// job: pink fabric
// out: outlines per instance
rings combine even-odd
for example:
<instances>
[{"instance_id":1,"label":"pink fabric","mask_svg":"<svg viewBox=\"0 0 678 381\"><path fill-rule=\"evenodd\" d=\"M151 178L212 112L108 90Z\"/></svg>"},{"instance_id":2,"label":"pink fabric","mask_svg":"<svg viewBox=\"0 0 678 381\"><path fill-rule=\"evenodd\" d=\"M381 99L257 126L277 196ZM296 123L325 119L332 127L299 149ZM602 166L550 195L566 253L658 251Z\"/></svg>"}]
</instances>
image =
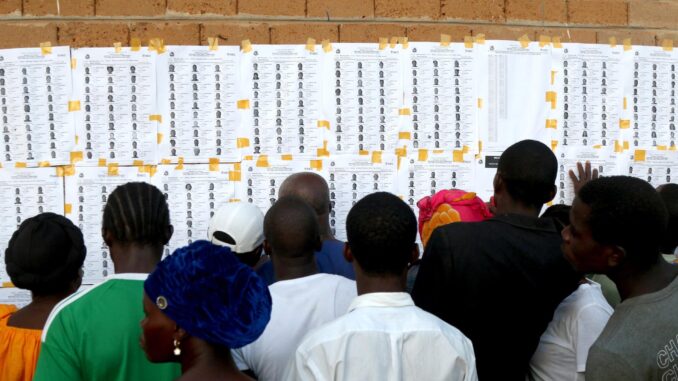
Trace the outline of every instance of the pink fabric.
<instances>
[{"instance_id":1,"label":"pink fabric","mask_svg":"<svg viewBox=\"0 0 678 381\"><path fill-rule=\"evenodd\" d=\"M425 246L432 231L437 227L445 224L437 220L431 221L436 213L444 213L448 215L444 220L449 222L475 222L484 220L492 216L485 203L473 193L455 189L453 190L443 190L438 192L432 196L427 196L418 201L417 205L419 209L419 231L422 242ZM445 204L450 207L440 207ZM436 226L431 226L432 222ZM449 209L453 210L450 214Z\"/></svg>"}]
</instances>

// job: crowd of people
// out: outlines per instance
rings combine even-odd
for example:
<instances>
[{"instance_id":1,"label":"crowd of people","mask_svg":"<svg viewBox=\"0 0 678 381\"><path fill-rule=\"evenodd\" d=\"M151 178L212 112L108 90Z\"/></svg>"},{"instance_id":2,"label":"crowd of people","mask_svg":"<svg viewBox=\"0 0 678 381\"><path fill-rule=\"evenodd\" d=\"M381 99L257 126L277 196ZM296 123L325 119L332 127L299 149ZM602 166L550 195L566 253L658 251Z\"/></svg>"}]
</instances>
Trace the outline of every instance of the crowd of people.
<instances>
[{"instance_id":1,"label":"crowd of people","mask_svg":"<svg viewBox=\"0 0 678 381\"><path fill-rule=\"evenodd\" d=\"M346 219L347 242L336 240L329 226L331 207L327 182L315 173L296 173L281 183L278 201L265 213L248 203L227 203L211 218L207 238L180 248L162 260L163 249L173 234L167 202L160 191L148 183L127 183L113 190L103 211L102 233L116 272L100 284L80 290L86 250L81 231L63 216L44 212L23 222L9 242L5 257L7 272L15 286L31 291L32 301L22 309L0 304L0 379L4 381L115 380L479 380L678 380L678 266L674 265L678 234L678 184L667 184L655 189L643 180L622 176L602 177L586 162L570 173L576 196L572 205L545 206L554 198L558 161L550 149L538 141L525 140L512 145L501 155L494 181L494 195L487 205L470 191L446 190L419 201L419 221L406 203L391 193L375 192L354 203ZM421 255L416 234L425 248Z\"/></svg>"}]
</instances>

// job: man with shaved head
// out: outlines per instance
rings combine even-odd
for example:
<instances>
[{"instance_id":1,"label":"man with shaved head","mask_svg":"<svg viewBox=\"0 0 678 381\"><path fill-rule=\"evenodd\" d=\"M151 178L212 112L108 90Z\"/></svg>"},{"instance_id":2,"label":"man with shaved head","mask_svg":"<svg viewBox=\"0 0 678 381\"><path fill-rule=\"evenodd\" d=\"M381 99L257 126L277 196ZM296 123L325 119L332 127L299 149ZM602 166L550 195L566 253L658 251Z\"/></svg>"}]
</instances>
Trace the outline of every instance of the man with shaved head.
<instances>
[{"instance_id":1,"label":"man with shaved head","mask_svg":"<svg viewBox=\"0 0 678 381\"><path fill-rule=\"evenodd\" d=\"M281 379L282 374L301 340L308 331L328 322L346 313L352 300L357 294L356 282L337 275L318 273L314 252L321 247L321 234L315 210L301 198L287 195L280 198L268 211L264 220L264 248L270 255L275 271L276 282L269 287L273 303L271 319L263 334L253 343L233 351L234 359L241 370L249 369L261 381Z\"/></svg>"},{"instance_id":2,"label":"man with shaved head","mask_svg":"<svg viewBox=\"0 0 678 381\"><path fill-rule=\"evenodd\" d=\"M301 172L289 176L284 180L279 189L279 197L294 196L302 199L311 206L316 215L322 246L315 254L317 268L319 272L324 273L340 275L355 281L355 274L352 266L343 257L343 249L344 243L334 238L329 223L329 217L331 208L328 185L324 178L317 174L310 172ZM272 260L261 266L257 271L258 275L264 279L269 285L277 280L274 269L275 264Z\"/></svg>"}]
</instances>

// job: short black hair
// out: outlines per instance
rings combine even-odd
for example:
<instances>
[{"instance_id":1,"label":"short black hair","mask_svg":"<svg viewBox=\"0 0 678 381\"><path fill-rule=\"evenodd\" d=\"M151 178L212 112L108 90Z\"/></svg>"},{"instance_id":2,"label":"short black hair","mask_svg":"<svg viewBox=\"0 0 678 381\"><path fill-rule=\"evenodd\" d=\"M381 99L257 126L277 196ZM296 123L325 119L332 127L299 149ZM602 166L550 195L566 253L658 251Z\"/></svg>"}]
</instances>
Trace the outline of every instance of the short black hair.
<instances>
[{"instance_id":1,"label":"short black hair","mask_svg":"<svg viewBox=\"0 0 678 381\"><path fill-rule=\"evenodd\" d=\"M563 204L554 204L547 208L544 212L539 218L552 218L561 229L569 225L570 221L569 214L572 206Z\"/></svg>"},{"instance_id":2,"label":"short black hair","mask_svg":"<svg viewBox=\"0 0 678 381\"><path fill-rule=\"evenodd\" d=\"M43 213L25 220L14 233L11 238L5 253L6 270L11 280L16 287L29 290L37 295L53 295L68 291L74 281L80 277L80 271L86 256L86 249L81 231L68 218L52 213Z\"/></svg>"},{"instance_id":3,"label":"short black hair","mask_svg":"<svg viewBox=\"0 0 678 381\"><path fill-rule=\"evenodd\" d=\"M285 196L278 199L265 215L264 222L264 236L271 247L274 255L285 257L300 257L313 255L320 241L320 229L315 212L311 206L301 198L294 196Z\"/></svg>"},{"instance_id":4,"label":"short black hair","mask_svg":"<svg viewBox=\"0 0 678 381\"><path fill-rule=\"evenodd\" d=\"M512 145L503 152L499 160L497 174L503 179L508 193L513 199L526 205L540 207L553 198L558 167L557 159L550 148L538 141L532 140L523 140Z\"/></svg>"},{"instance_id":5,"label":"short black hair","mask_svg":"<svg viewBox=\"0 0 678 381\"><path fill-rule=\"evenodd\" d=\"M668 215L669 217L667 230L664 238L662 241L661 249L663 253L672 254L678 246L678 184L669 183L661 186L658 188L658 192L664 203L667 209Z\"/></svg>"},{"instance_id":6,"label":"short black hair","mask_svg":"<svg viewBox=\"0 0 678 381\"><path fill-rule=\"evenodd\" d=\"M385 192L377 192L364 197L353 206L349 212L346 222L346 229L348 244L355 259L363 270L368 274L383 275L401 275L411 260L412 251L414 247L417 233L417 222L414 213L408 205L395 195Z\"/></svg>"},{"instance_id":7,"label":"short black hair","mask_svg":"<svg viewBox=\"0 0 678 381\"><path fill-rule=\"evenodd\" d=\"M587 222L594 240L601 244L616 245L622 247L626 252L627 260L633 263L641 269L646 269L656 262L659 251L660 242L664 236L667 224L668 216L666 209L657 191L648 183L640 179L627 176L610 176L590 181L581 188L577 197L590 208L590 214Z\"/></svg>"},{"instance_id":8,"label":"short black hair","mask_svg":"<svg viewBox=\"0 0 678 381\"><path fill-rule=\"evenodd\" d=\"M116 188L110 195L104 209L102 228L112 233L117 241L125 243L134 243L142 245L165 245L171 237L170 230L170 215L168 206L165 198L161 191L154 186L144 182L129 182Z\"/></svg>"}]
</instances>

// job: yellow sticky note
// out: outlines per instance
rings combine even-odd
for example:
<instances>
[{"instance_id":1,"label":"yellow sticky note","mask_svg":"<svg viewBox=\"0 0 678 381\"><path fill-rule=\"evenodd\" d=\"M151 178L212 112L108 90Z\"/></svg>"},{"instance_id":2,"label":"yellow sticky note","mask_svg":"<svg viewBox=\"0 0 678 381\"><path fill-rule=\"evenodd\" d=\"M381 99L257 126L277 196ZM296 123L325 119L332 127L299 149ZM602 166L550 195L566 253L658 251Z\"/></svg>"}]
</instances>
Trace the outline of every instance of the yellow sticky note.
<instances>
[{"instance_id":1,"label":"yellow sticky note","mask_svg":"<svg viewBox=\"0 0 678 381\"><path fill-rule=\"evenodd\" d=\"M473 37L471 36L465 36L464 39L464 44L465 48L469 49L473 48Z\"/></svg>"},{"instance_id":2,"label":"yellow sticky note","mask_svg":"<svg viewBox=\"0 0 678 381\"><path fill-rule=\"evenodd\" d=\"M8 281L7 282L3 282L2 284L2 288L13 288L15 287L13 283Z\"/></svg>"},{"instance_id":3,"label":"yellow sticky note","mask_svg":"<svg viewBox=\"0 0 678 381\"><path fill-rule=\"evenodd\" d=\"M69 101L68 104L68 111L70 112L79 111L81 110L81 106L80 101Z\"/></svg>"},{"instance_id":4,"label":"yellow sticky note","mask_svg":"<svg viewBox=\"0 0 678 381\"><path fill-rule=\"evenodd\" d=\"M281 155L281 160L286 161L292 161L293 159L293 155L289 154L285 154Z\"/></svg>"},{"instance_id":5,"label":"yellow sticky note","mask_svg":"<svg viewBox=\"0 0 678 381\"><path fill-rule=\"evenodd\" d=\"M149 165L148 168L148 172L151 178L152 177L153 177L157 171L157 166L155 165Z\"/></svg>"},{"instance_id":6,"label":"yellow sticky note","mask_svg":"<svg viewBox=\"0 0 678 381\"><path fill-rule=\"evenodd\" d=\"M209 171L218 171L219 169L219 159L217 158L209 158Z\"/></svg>"},{"instance_id":7,"label":"yellow sticky note","mask_svg":"<svg viewBox=\"0 0 678 381\"><path fill-rule=\"evenodd\" d=\"M540 35L539 38L539 47L542 48L546 46L551 44L551 37L550 37L546 35Z\"/></svg>"},{"instance_id":8,"label":"yellow sticky note","mask_svg":"<svg viewBox=\"0 0 678 381\"><path fill-rule=\"evenodd\" d=\"M315 160L310 160L310 167L318 171L321 171L323 167L323 160L313 159Z\"/></svg>"},{"instance_id":9,"label":"yellow sticky note","mask_svg":"<svg viewBox=\"0 0 678 381\"><path fill-rule=\"evenodd\" d=\"M365 150L359 150L359 155L364 156L365 156L369 155L369 151Z\"/></svg>"},{"instance_id":10,"label":"yellow sticky note","mask_svg":"<svg viewBox=\"0 0 678 381\"><path fill-rule=\"evenodd\" d=\"M163 140L163 136L165 136L161 133L157 133L157 144L161 144Z\"/></svg>"},{"instance_id":11,"label":"yellow sticky note","mask_svg":"<svg viewBox=\"0 0 678 381\"><path fill-rule=\"evenodd\" d=\"M482 98L478 98L477 101L477 107L478 109L482 109L483 105L483 100Z\"/></svg>"},{"instance_id":12,"label":"yellow sticky note","mask_svg":"<svg viewBox=\"0 0 678 381\"><path fill-rule=\"evenodd\" d=\"M379 50L384 50L386 47L388 43L388 39L385 37L380 37L379 40Z\"/></svg>"},{"instance_id":13,"label":"yellow sticky note","mask_svg":"<svg viewBox=\"0 0 678 381\"><path fill-rule=\"evenodd\" d=\"M249 99L242 99L237 101L237 108L240 109L248 109L250 108L250 104Z\"/></svg>"},{"instance_id":14,"label":"yellow sticky note","mask_svg":"<svg viewBox=\"0 0 678 381\"><path fill-rule=\"evenodd\" d=\"M518 40L522 48L527 48L529 47L530 39L527 34L523 34Z\"/></svg>"},{"instance_id":15,"label":"yellow sticky note","mask_svg":"<svg viewBox=\"0 0 678 381\"><path fill-rule=\"evenodd\" d=\"M399 109L399 115L405 115L403 116L410 115L411 115L411 110L408 108L401 108L403 109Z\"/></svg>"},{"instance_id":16,"label":"yellow sticky note","mask_svg":"<svg viewBox=\"0 0 678 381\"><path fill-rule=\"evenodd\" d=\"M464 152L461 150L454 150L453 153L453 162L459 163L464 161Z\"/></svg>"},{"instance_id":17,"label":"yellow sticky note","mask_svg":"<svg viewBox=\"0 0 678 381\"><path fill-rule=\"evenodd\" d=\"M328 53L332 51L332 46L329 39L325 39L321 41L322 45L322 48L325 53Z\"/></svg>"},{"instance_id":18,"label":"yellow sticky note","mask_svg":"<svg viewBox=\"0 0 678 381\"><path fill-rule=\"evenodd\" d=\"M234 170L239 171L241 171L242 170L241 165L241 163L239 162L237 162L233 164Z\"/></svg>"},{"instance_id":19,"label":"yellow sticky note","mask_svg":"<svg viewBox=\"0 0 678 381\"><path fill-rule=\"evenodd\" d=\"M546 119L546 126L544 126L548 129L556 129L557 127L557 120L555 119Z\"/></svg>"},{"instance_id":20,"label":"yellow sticky note","mask_svg":"<svg viewBox=\"0 0 678 381\"><path fill-rule=\"evenodd\" d=\"M116 42L113 44L115 53L120 53L122 50L122 43L120 42Z\"/></svg>"},{"instance_id":21,"label":"yellow sticky note","mask_svg":"<svg viewBox=\"0 0 678 381\"><path fill-rule=\"evenodd\" d=\"M99 167L103 167L107 166L107 160L102 158L101 157L98 161L98 165Z\"/></svg>"},{"instance_id":22,"label":"yellow sticky note","mask_svg":"<svg viewBox=\"0 0 678 381\"><path fill-rule=\"evenodd\" d=\"M475 36L474 37L474 43L477 44L485 44L485 35L481 33Z\"/></svg>"},{"instance_id":23,"label":"yellow sticky note","mask_svg":"<svg viewBox=\"0 0 678 381\"><path fill-rule=\"evenodd\" d=\"M48 167L50 166L50 162L48 161L42 161L38 163L38 167Z\"/></svg>"},{"instance_id":24,"label":"yellow sticky note","mask_svg":"<svg viewBox=\"0 0 678 381\"><path fill-rule=\"evenodd\" d=\"M15 168L27 168L27 163L23 162L15 162Z\"/></svg>"},{"instance_id":25,"label":"yellow sticky note","mask_svg":"<svg viewBox=\"0 0 678 381\"><path fill-rule=\"evenodd\" d=\"M83 160L83 152L81 151L73 151L71 152L70 153L70 163L73 164Z\"/></svg>"},{"instance_id":26,"label":"yellow sticky note","mask_svg":"<svg viewBox=\"0 0 678 381\"><path fill-rule=\"evenodd\" d=\"M75 70L77 66L77 60L76 58L72 58L71 61L71 69Z\"/></svg>"},{"instance_id":27,"label":"yellow sticky note","mask_svg":"<svg viewBox=\"0 0 678 381\"><path fill-rule=\"evenodd\" d=\"M317 152L316 156L319 157L329 157L330 155L329 151L325 148L319 148L318 150L317 148Z\"/></svg>"},{"instance_id":28,"label":"yellow sticky note","mask_svg":"<svg viewBox=\"0 0 678 381\"><path fill-rule=\"evenodd\" d=\"M75 166L73 165L65 165L67 166L63 166L63 175L66 176L71 176L75 175Z\"/></svg>"},{"instance_id":29,"label":"yellow sticky note","mask_svg":"<svg viewBox=\"0 0 678 381\"><path fill-rule=\"evenodd\" d=\"M551 148L554 152L557 147L559 142L557 141L559 140L551 140Z\"/></svg>"},{"instance_id":30,"label":"yellow sticky note","mask_svg":"<svg viewBox=\"0 0 678 381\"><path fill-rule=\"evenodd\" d=\"M249 161L253 160L253 155L245 155L243 158L243 160L249 160Z\"/></svg>"},{"instance_id":31,"label":"yellow sticky note","mask_svg":"<svg viewBox=\"0 0 678 381\"><path fill-rule=\"evenodd\" d=\"M450 45L451 41L451 35L447 34L441 34L440 37L440 42L441 46L447 47Z\"/></svg>"},{"instance_id":32,"label":"yellow sticky note","mask_svg":"<svg viewBox=\"0 0 678 381\"><path fill-rule=\"evenodd\" d=\"M554 36L552 39L552 44L553 48L557 48L558 49L562 48L561 38L558 36Z\"/></svg>"},{"instance_id":33,"label":"yellow sticky note","mask_svg":"<svg viewBox=\"0 0 678 381\"><path fill-rule=\"evenodd\" d=\"M395 153L398 158L407 156L407 147L405 146L398 148L395 149Z\"/></svg>"},{"instance_id":34,"label":"yellow sticky note","mask_svg":"<svg viewBox=\"0 0 678 381\"><path fill-rule=\"evenodd\" d=\"M551 77L550 84L553 85L554 85L557 71L553 70L551 70Z\"/></svg>"},{"instance_id":35,"label":"yellow sticky note","mask_svg":"<svg viewBox=\"0 0 678 381\"><path fill-rule=\"evenodd\" d=\"M242 148L249 147L250 143L248 138L237 138L236 143L237 148Z\"/></svg>"},{"instance_id":36,"label":"yellow sticky note","mask_svg":"<svg viewBox=\"0 0 678 381\"><path fill-rule=\"evenodd\" d=\"M547 90L545 99L546 101L551 103L551 109L556 109L557 101L557 93L554 91L548 91Z\"/></svg>"},{"instance_id":37,"label":"yellow sticky note","mask_svg":"<svg viewBox=\"0 0 678 381\"><path fill-rule=\"evenodd\" d=\"M467 146L465 144L462 148L462 152L465 154L467 154L470 150L471 149Z\"/></svg>"},{"instance_id":38,"label":"yellow sticky note","mask_svg":"<svg viewBox=\"0 0 678 381\"><path fill-rule=\"evenodd\" d=\"M409 45L408 38L406 37L399 37L398 39L398 43L401 44L401 45L403 49L407 49Z\"/></svg>"},{"instance_id":39,"label":"yellow sticky note","mask_svg":"<svg viewBox=\"0 0 678 381\"><path fill-rule=\"evenodd\" d=\"M330 122L326 120L318 120L317 123L317 127L320 128L325 128L330 129Z\"/></svg>"},{"instance_id":40,"label":"yellow sticky note","mask_svg":"<svg viewBox=\"0 0 678 381\"><path fill-rule=\"evenodd\" d=\"M623 144L623 146L624 150L628 150L630 146L628 141L624 141Z\"/></svg>"},{"instance_id":41,"label":"yellow sticky note","mask_svg":"<svg viewBox=\"0 0 678 381\"><path fill-rule=\"evenodd\" d=\"M637 162L642 162L646 160L646 151L644 150L635 150L634 155L634 161Z\"/></svg>"},{"instance_id":42,"label":"yellow sticky note","mask_svg":"<svg viewBox=\"0 0 678 381\"><path fill-rule=\"evenodd\" d=\"M65 203L64 206L64 212L65 214L69 214L72 213L72 204L68 203Z\"/></svg>"},{"instance_id":43,"label":"yellow sticky note","mask_svg":"<svg viewBox=\"0 0 678 381\"><path fill-rule=\"evenodd\" d=\"M182 157L178 157L178 163L176 167L175 166L175 170L183 170L184 168L184 158Z\"/></svg>"},{"instance_id":44,"label":"yellow sticky note","mask_svg":"<svg viewBox=\"0 0 678 381\"><path fill-rule=\"evenodd\" d=\"M143 160L134 160L133 162L133 166L137 167L141 167L145 165L144 164Z\"/></svg>"},{"instance_id":45,"label":"yellow sticky note","mask_svg":"<svg viewBox=\"0 0 678 381\"><path fill-rule=\"evenodd\" d=\"M310 52L315 52L315 50L316 40L312 38L308 38L306 43L306 47L304 48Z\"/></svg>"},{"instance_id":46,"label":"yellow sticky note","mask_svg":"<svg viewBox=\"0 0 678 381\"><path fill-rule=\"evenodd\" d=\"M632 48L632 42L631 38L623 39L624 51L630 51Z\"/></svg>"},{"instance_id":47,"label":"yellow sticky note","mask_svg":"<svg viewBox=\"0 0 678 381\"><path fill-rule=\"evenodd\" d=\"M51 42L47 41L49 42L44 42L40 43L40 47L42 55L47 55L52 53L52 49Z\"/></svg>"},{"instance_id":48,"label":"yellow sticky note","mask_svg":"<svg viewBox=\"0 0 678 381\"><path fill-rule=\"evenodd\" d=\"M664 51L669 51L669 52L673 50L673 40L669 39L665 39L662 41L662 45L661 45Z\"/></svg>"},{"instance_id":49,"label":"yellow sticky note","mask_svg":"<svg viewBox=\"0 0 678 381\"><path fill-rule=\"evenodd\" d=\"M382 152L380 151L373 151L372 153L371 162L374 164L378 163L382 163Z\"/></svg>"},{"instance_id":50,"label":"yellow sticky note","mask_svg":"<svg viewBox=\"0 0 678 381\"><path fill-rule=\"evenodd\" d=\"M389 43L389 47L392 49L394 49L396 46L398 42L398 41L397 37L391 37Z\"/></svg>"},{"instance_id":51,"label":"yellow sticky note","mask_svg":"<svg viewBox=\"0 0 678 381\"><path fill-rule=\"evenodd\" d=\"M154 38L149 41L148 51L155 51L159 54L164 54L165 50L164 40L160 38Z\"/></svg>"},{"instance_id":52,"label":"yellow sticky note","mask_svg":"<svg viewBox=\"0 0 678 381\"><path fill-rule=\"evenodd\" d=\"M252 51L252 48L251 43L249 39L244 39L246 40L242 40L241 45L241 49L243 53L248 53Z\"/></svg>"},{"instance_id":53,"label":"yellow sticky note","mask_svg":"<svg viewBox=\"0 0 678 381\"><path fill-rule=\"evenodd\" d=\"M229 171L229 181L241 181L242 177L241 171Z\"/></svg>"},{"instance_id":54,"label":"yellow sticky note","mask_svg":"<svg viewBox=\"0 0 678 381\"><path fill-rule=\"evenodd\" d=\"M399 132L398 138L400 139L407 140L411 140L411 133L409 132Z\"/></svg>"},{"instance_id":55,"label":"yellow sticky note","mask_svg":"<svg viewBox=\"0 0 678 381\"><path fill-rule=\"evenodd\" d=\"M626 129L630 128L630 120L624 119L620 119L619 124L620 129Z\"/></svg>"},{"instance_id":56,"label":"yellow sticky note","mask_svg":"<svg viewBox=\"0 0 678 381\"><path fill-rule=\"evenodd\" d=\"M617 41L616 37L613 36L609 38L609 43L610 47L615 48L617 45Z\"/></svg>"},{"instance_id":57,"label":"yellow sticky note","mask_svg":"<svg viewBox=\"0 0 678 381\"><path fill-rule=\"evenodd\" d=\"M256 165L258 167L269 167L269 164L267 155L260 155L257 160Z\"/></svg>"},{"instance_id":58,"label":"yellow sticky note","mask_svg":"<svg viewBox=\"0 0 678 381\"><path fill-rule=\"evenodd\" d=\"M662 151L663 151L667 150L667 146L663 145L658 145L657 148L657 150Z\"/></svg>"},{"instance_id":59,"label":"yellow sticky note","mask_svg":"<svg viewBox=\"0 0 678 381\"><path fill-rule=\"evenodd\" d=\"M139 38L132 38L130 44L131 48L130 50L135 52L140 50L141 48L141 39Z\"/></svg>"},{"instance_id":60,"label":"yellow sticky note","mask_svg":"<svg viewBox=\"0 0 678 381\"><path fill-rule=\"evenodd\" d=\"M207 48L211 51L217 51L219 47L219 38L217 37L208 37L208 42L209 48Z\"/></svg>"},{"instance_id":61,"label":"yellow sticky note","mask_svg":"<svg viewBox=\"0 0 678 381\"><path fill-rule=\"evenodd\" d=\"M156 114L152 114L150 115L149 116L149 120L152 121L156 121L160 123L162 123L162 115Z\"/></svg>"},{"instance_id":62,"label":"yellow sticky note","mask_svg":"<svg viewBox=\"0 0 678 381\"><path fill-rule=\"evenodd\" d=\"M159 162L164 165L168 165L171 164L171 160L169 159L163 159Z\"/></svg>"},{"instance_id":63,"label":"yellow sticky note","mask_svg":"<svg viewBox=\"0 0 678 381\"><path fill-rule=\"evenodd\" d=\"M428 150L426 149L419 149L418 152L418 160L421 161L427 161L428 159Z\"/></svg>"},{"instance_id":64,"label":"yellow sticky note","mask_svg":"<svg viewBox=\"0 0 678 381\"><path fill-rule=\"evenodd\" d=\"M627 99L627 97L624 97L623 100L623 109L626 110L628 105L627 102L628 104Z\"/></svg>"},{"instance_id":65,"label":"yellow sticky note","mask_svg":"<svg viewBox=\"0 0 678 381\"><path fill-rule=\"evenodd\" d=\"M119 168L117 163L109 163L108 166L108 170L107 172L108 176L118 176L119 174Z\"/></svg>"}]
</instances>

